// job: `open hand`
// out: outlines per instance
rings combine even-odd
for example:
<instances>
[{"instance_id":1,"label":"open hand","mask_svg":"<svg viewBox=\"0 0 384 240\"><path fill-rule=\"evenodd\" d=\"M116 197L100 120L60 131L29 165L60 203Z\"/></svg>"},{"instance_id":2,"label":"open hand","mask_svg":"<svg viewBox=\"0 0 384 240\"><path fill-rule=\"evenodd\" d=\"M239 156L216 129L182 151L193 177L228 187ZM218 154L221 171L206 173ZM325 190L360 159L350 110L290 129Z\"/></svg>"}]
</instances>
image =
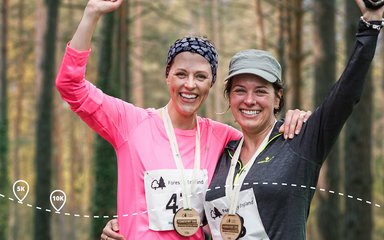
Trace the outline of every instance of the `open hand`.
<instances>
[{"instance_id":1,"label":"open hand","mask_svg":"<svg viewBox=\"0 0 384 240\"><path fill-rule=\"evenodd\" d=\"M312 113L311 111L302 111L298 109L294 110L288 110L285 115L284 124L280 127L279 131L284 134L285 139L289 138L291 139L295 136L293 135L300 133L301 130L303 125L307 120Z\"/></svg>"}]
</instances>

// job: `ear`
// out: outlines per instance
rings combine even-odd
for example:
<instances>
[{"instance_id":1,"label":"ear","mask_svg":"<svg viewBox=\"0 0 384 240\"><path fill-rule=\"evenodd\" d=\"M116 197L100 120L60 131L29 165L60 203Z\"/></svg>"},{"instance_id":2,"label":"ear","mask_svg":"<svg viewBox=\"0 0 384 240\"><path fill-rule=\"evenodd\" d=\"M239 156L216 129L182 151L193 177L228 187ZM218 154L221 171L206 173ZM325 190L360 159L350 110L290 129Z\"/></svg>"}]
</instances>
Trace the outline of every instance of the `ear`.
<instances>
[{"instance_id":1,"label":"ear","mask_svg":"<svg viewBox=\"0 0 384 240\"><path fill-rule=\"evenodd\" d=\"M277 93L277 96L275 96L275 104L274 109L279 109L281 99L283 95L283 89L279 89Z\"/></svg>"}]
</instances>

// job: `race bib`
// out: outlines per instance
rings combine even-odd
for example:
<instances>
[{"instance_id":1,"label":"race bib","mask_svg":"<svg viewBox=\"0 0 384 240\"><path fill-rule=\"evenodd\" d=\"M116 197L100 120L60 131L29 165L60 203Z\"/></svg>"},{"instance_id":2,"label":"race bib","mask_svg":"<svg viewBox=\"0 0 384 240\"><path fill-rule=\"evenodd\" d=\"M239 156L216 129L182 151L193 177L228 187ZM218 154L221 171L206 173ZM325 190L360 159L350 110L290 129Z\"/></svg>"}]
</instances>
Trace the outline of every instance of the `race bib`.
<instances>
[{"instance_id":1,"label":"race bib","mask_svg":"<svg viewBox=\"0 0 384 240\"><path fill-rule=\"evenodd\" d=\"M173 221L174 214L181 208L183 208L182 191L182 183L180 179L180 172L176 169L167 169L163 170L146 171L144 178L146 199L149 222L149 227L151 230L160 231L174 230ZM208 185L208 178L207 169L197 171L195 178L196 178L198 182L194 185L196 189L192 189L191 203L191 207L197 211L202 219L204 215L204 208L203 203ZM187 185L191 186L193 173L193 169L185 169L184 173L187 180Z\"/></svg>"},{"instance_id":2,"label":"race bib","mask_svg":"<svg viewBox=\"0 0 384 240\"><path fill-rule=\"evenodd\" d=\"M269 240L263 225L258 211L257 204L253 189L252 188L244 190L239 193L239 203L237 207L236 213L242 218L243 224L243 228L239 239L250 240ZM222 239L220 232L220 224L224 215L229 213L229 209L227 201L227 197L223 197L209 202L204 202L204 206L206 217L208 221L211 231L213 239Z\"/></svg>"}]
</instances>

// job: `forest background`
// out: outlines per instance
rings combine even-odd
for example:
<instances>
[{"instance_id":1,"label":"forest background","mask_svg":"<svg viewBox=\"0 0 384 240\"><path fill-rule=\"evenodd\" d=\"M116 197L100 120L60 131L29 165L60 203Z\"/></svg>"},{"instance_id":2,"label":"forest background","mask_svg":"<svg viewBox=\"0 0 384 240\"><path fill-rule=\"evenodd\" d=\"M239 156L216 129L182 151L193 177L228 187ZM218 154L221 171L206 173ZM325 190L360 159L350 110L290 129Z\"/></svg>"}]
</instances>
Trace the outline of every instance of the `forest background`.
<instances>
[{"instance_id":1,"label":"forest background","mask_svg":"<svg viewBox=\"0 0 384 240\"><path fill-rule=\"evenodd\" d=\"M0 101L0 239L82 239L98 239L105 223L116 216L116 164L114 152L106 142L95 135L68 107L60 98L54 87L55 76L66 46L78 24L87 1L63 0L1 0ZM298 108L313 111L326 95L330 87L342 72L354 43L360 13L353 0L134 0L126 0L117 12L104 16L93 40L93 47L87 70L87 78L107 93L129 101L138 106L158 108L164 106L169 98L164 75L167 50L174 40L188 34L204 35L213 40L220 54L218 80L211 92L208 100L200 114L238 127L227 110L228 105L223 96L223 79L226 74L230 57L239 50L253 48L269 50L277 56L284 69L285 91L288 109ZM379 38L376 55L369 74L362 99L349 120L322 169L318 186L291 185L287 187L314 187L316 191L307 225L307 239L384 240L384 66L383 33ZM50 193L59 189L66 193L66 203L60 211L56 212L50 202ZM29 185L29 193L20 203L13 192L14 182L24 179Z\"/></svg>"}]
</instances>

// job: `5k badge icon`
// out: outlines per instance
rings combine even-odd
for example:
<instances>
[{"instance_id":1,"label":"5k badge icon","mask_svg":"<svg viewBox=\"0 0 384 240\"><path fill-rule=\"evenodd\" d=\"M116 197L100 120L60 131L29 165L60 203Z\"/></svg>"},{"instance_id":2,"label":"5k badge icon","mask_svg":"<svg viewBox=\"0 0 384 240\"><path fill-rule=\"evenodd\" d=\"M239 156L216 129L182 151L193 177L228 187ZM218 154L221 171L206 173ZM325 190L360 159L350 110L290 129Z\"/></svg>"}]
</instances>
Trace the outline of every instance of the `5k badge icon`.
<instances>
[{"instance_id":1,"label":"5k badge icon","mask_svg":"<svg viewBox=\"0 0 384 240\"><path fill-rule=\"evenodd\" d=\"M29 192L29 186L27 182L23 180L17 180L13 185L13 192L16 198L17 198L19 203L22 203L23 201L27 196Z\"/></svg>"}]
</instances>

